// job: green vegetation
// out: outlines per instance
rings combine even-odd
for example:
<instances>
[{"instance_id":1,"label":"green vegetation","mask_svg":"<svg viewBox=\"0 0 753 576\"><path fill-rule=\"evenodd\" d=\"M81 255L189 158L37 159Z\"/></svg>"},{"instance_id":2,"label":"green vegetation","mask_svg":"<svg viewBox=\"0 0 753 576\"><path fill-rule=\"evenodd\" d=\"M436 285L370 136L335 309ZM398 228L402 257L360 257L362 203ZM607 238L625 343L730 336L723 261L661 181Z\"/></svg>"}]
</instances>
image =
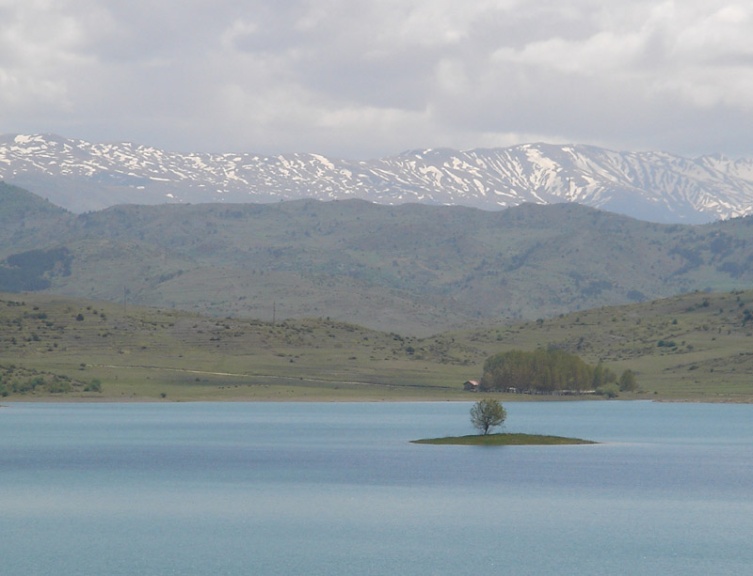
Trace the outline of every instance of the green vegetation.
<instances>
[{"instance_id":1,"label":"green vegetation","mask_svg":"<svg viewBox=\"0 0 753 576\"><path fill-rule=\"evenodd\" d=\"M502 424L506 418L506 410L498 401L492 398L484 398L473 405L470 414L472 425L484 435L488 434L489 430Z\"/></svg>"},{"instance_id":2,"label":"green vegetation","mask_svg":"<svg viewBox=\"0 0 753 576\"><path fill-rule=\"evenodd\" d=\"M78 296L70 299L40 292L0 295L0 393L12 398L76 397L172 400L225 399L471 399L460 383L484 373L486 359L511 352L544 358L552 351L579 357L591 372L591 386L605 397L753 401L753 291L741 291L753 285L753 217L700 226L662 225L640 222L575 205L527 206L496 212L433 206L378 206L358 201L331 202L300 201L267 205L121 206L82 215L71 214L24 190L0 183L0 283L13 290L32 289ZM569 391L572 382L557 369L528 389ZM533 395L509 395L503 385L492 385L495 397L529 401Z\"/></svg>"},{"instance_id":3,"label":"green vegetation","mask_svg":"<svg viewBox=\"0 0 753 576\"><path fill-rule=\"evenodd\" d=\"M382 332L325 318L313 318L272 323L238 318L219 318L173 310L163 310L41 294L0 294L0 392L12 399L73 398L163 400L478 400L476 393L462 391L462 383L480 373L488 357L510 351L558 350L577 356L597 369L607 368L623 376L603 387L604 395L630 399L728 401L753 402L753 322L747 319L753 307L753 291L720 293L695 293L647 303L595 309L533 322L449 332L423 338ZM504 401L592 398L596 396L540 396L494 392L489 397ZM659 340L674 340L675 348L656 346Z\"/></svg>"},{"instance_id":4,"label":"green vegetation","mask_svg":"<svg viewBox=\"0 0 753 576\"><path fill-rule=\"evenodd\" d=\"M753 327L746 320L746 310L753 310L753 291L734 291L721 293L697 292L645 303L613 307L604 307L512 326L463 332L463 340L482 346L495 347L495 352L523 349L554 348L575 354L593 364L603 363L619 373L629 369L643 391L619 392L619 385L631 382L630 378L609 389L625 398L641 397L662 400L753 401ZM676 342L673 348L656 346L662 340Z\"/></svg>"},{"instance_id":5,"label":"green vegetation","mask_svg":"<svg viewBox=\"0 0 753 576\"><path fill-rule=\"evenodd\" d=\"M448 437L417 440L411 442L419 444L452 445L497 446L524 445L551 445L574 444L593 444L594 442L580 439L546 435L537 435L518 433L508 433L488 434L491 428L501 425L507 417L506 409L494 398L484 398L473 405L471 409L471 422L474 427L479 430L480 434L455 437Z\"/></svg>"},{"instance_id":6,"label":"green vegetation","mask_svg":"<svg viewBox=\"0 0 753 576\"><path fill-rule=\"evenodd\" d=\"M0 397L38 395L45 396L49 395L53 396L78 392L101 391L101 387L92 389L92 384L66 375L20 367L12 365L0 365Z\"/></svg>"},{"instance_id":7,"label":"green vegetation","mask_svg":"<svg viewBox=\"0 0 753 576\"><path fill-rule=\"evenodd\" d=\"M0 368L12 366L2 380L9 397L29 399L50 397L57 389L39 383L25 384L38 376L72 383L66 395L72 398L199 400L369 400L466 399L461 387L469 365L478 358L477 351L439 336L425 341L325 319L308 319L273 323L251 320L207 317L202 315L56 297L40 294L0 294Z\"/></svg>"},{"instance_id":8,"label":"green vegetation","mask_svg":"<svg viewBox=\"0 0 753 576\"><path fill-rule=\"evenodd\" d=\"M539 349L532 351L513 350L496 354L485 360L480 387L481 391L511 391L519 393L551 394L556 393L582 393L587 391L601 393L609 385L617 382L617 377L611 370L600 363L594 366L586 363L577 355L556 349ZM629 370L625 370L619 380L621 391L635 391L637 387L635 374Z\"/></svg>"},{"instance_id":9,"label":"green vegetation","mask_svg":"<svg viewBox=\"0 0 753 576\"><path fill-rule=\"evenodd\" d=\"M51 279L57 275L66 276L70 275L70 266L72 258L67 248L58 248L47 250L32 250L12 255L0 264L0 286L3 290L13 292L43 290L51 286Z\"/></svg>"},{"instance_id":10,"label":"green vegetation","mask_svg":"<svg viewBox=\"0 0 753 576\"><path fill-rule=\"evenodd\" d=\"M594 444L595 442L580 439L546 435L537 435L514 433L499 433L497 434L475 435L416 440L411 442L419 444L450 445L495 446L532 445L563 445Z\"/></svg>"},{"instance_id":11,"label":"green vegetation","mask_svg":"<svg viewBox=\"0 0 753 576\"><path fill-rule=\"evenodd\" d=\"M65 235L74 218L72 214L42 198L20 188L8 185L0 180L0 261L11 255L34 249L45 249L59 247L60 238Z\"/></svg>"},{"instance_id":12,"label":"green vegetation","mask_svg":"<svg viewBox=\"0 0 753 576\"><path fill-rule=\"evenodd\" d=\"M461 327L497 327L605 306L644 301L693 291L746 289L753 286L753 217L697 226L650 224L572 204L520 207L494 212L457 207L423 206L381 206L355 200L324 203L311 200L260 205L196 205L120 206L81 215L73 215L15 187L1 186L0 197L0 262L8 263L33 251L64 251L47 270L25 270L23 284L16 275L0 275L0 290L40 288L83 298L188 311L219 317L252 318L268 321L318 316L398 334L425 337ZM663 334L652 343L661 342L680 345L681 341Z\"/></svg>"}]
</instances>

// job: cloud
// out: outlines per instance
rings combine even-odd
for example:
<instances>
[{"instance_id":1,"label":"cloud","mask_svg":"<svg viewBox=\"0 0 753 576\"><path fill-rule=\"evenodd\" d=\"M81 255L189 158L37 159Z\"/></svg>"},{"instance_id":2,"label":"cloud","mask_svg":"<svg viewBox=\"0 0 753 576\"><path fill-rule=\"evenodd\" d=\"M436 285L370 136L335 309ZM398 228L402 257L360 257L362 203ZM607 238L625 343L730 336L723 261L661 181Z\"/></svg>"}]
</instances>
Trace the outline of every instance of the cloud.
<instances>
[{"instance_id":1,"label":"cloud","mask_svg":"<svg viewBox=\"0 0 753 576\"><path fill-rule=\"evenodd\" d=\"M753 153L745 129L753 120L753 8L742 2L718 0L536 0L478 0L468 3L444 0L249 0L241 3L221 0L0 0L0 132L53 132L94 140L132 140L176 150L243 150L264 153L311 151L346 157L375 157L416 147L508 145L531 140L593 143L621 149L660 148L687 155L719 151L734 155Z\"/></svg>"}]
</instances>

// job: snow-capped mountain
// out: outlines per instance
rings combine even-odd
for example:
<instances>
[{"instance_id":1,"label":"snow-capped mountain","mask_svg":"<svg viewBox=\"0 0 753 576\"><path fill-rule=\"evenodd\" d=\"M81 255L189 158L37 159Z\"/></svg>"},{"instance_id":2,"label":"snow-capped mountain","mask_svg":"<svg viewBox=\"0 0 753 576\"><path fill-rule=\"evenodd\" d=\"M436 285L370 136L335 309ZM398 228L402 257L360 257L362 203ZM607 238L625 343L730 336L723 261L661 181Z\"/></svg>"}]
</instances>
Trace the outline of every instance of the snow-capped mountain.
<instances>
[{"instance_id":1,"label":"snow-capped mountain","mask_svg":"<svg viewBox=\"0 0 753 576\"><path fill-rule=\"evenodd\" d=\"M154 204L174 202L193 203L218 202L265 202L306 197L325 200L355 198L388 204L416 202L496 209L527 203L575 202L649 221L697 223L753 214L753 158L733 160L716 155L690 159L666 153L648 152L618 152L592 146L532 144L504 148L461 151L446 149L417 150L378 160L350 161L309 153L264 156L248 153L175 153L129 143L100 144L48 135L8 135L0 137L0 179L21 186L73 211L82 212L125 203Z\"/></svg>"}]
</instances>

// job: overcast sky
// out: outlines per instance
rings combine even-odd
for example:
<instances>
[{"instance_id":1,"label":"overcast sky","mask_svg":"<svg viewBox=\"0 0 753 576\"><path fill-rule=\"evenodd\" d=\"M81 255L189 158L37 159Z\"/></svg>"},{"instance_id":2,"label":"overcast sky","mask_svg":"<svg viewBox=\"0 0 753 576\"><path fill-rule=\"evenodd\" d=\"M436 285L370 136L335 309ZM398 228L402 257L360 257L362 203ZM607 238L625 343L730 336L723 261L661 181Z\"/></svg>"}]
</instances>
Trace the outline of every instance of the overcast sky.
<instances>
[{"instance_id":1,"label":"overcast sky","mask_svg":"<svg viewBox=\"0 0 753 576\"><path fill-rule=\"evenodd\" d=\"M99 142L131 141L176 151L313 152L353 159L384 157L412 148L449 147L464 149L536 142L596 144L619 150L663 150L687 156L719 152L732 156L753 156L753 3L746 0L155 0L0 0L0 133L52 133Z\"/></svg>"}]
</instances>

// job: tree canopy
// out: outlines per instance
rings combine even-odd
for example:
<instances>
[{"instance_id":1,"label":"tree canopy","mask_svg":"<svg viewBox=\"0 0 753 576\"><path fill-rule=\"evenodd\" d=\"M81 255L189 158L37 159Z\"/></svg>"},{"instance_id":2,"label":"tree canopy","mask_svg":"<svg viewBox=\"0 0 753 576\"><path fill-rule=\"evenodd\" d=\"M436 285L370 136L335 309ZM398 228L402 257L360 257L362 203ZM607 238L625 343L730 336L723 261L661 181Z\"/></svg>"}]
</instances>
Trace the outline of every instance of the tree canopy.
<instances>
[{"instance_id":1,"label":"tree canopy","mask_svg":"<svg viewBox=\"0 0 753 576\"><path fill-rule=\"evenodd\" d=\"M567 390L575 391L596 390L608 384L617 383L617 376L611 370L600 363L596 365L590 365L577 356L557 349L540 349L533 351L514 350L493 355L486 360L479 388L484 391L506 391L512 388L519 392L546 393ZM636 388L635 375L631 372L623 375L620 384L621 390L632 390Z\"/></svg>"},{"instance_id":2,"label":"tree canopy","mask_svg":"<svg viewBox=\"0 0 753 576\"><path fill-rule=\"evenodd\" d=\"M471 421L474 427L479 430L482 434L486 435L491 428L501 425L506 418L506 409L496 400L487 398L481 400L473 405L471 409Z\"/></svg>"}]
</instances>

